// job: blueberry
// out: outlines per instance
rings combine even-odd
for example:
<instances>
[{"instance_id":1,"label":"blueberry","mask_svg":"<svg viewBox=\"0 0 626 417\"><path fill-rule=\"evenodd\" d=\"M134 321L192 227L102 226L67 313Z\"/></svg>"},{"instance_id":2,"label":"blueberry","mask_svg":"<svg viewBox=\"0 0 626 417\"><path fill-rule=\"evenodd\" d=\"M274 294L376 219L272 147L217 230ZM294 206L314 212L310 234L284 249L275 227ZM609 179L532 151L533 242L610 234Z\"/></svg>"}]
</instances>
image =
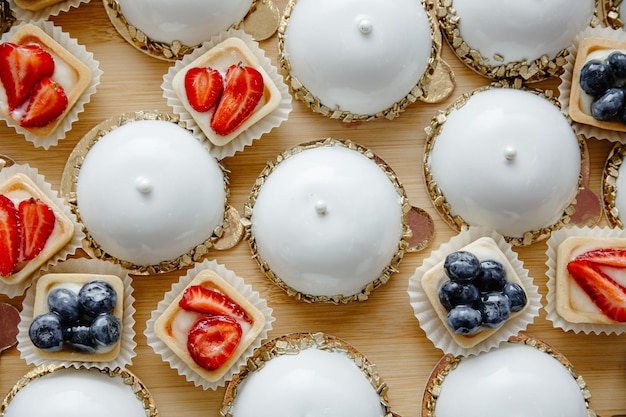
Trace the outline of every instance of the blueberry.
<instances>
[{"instance_id":1,"label":"blueberry","mask_svg":"<svg viewBox=\"0 0 626 417\"><path fill-rule=\"evenodd\" d=\"M481 292L501 291L504 287L506 283L506 272L503 265L501 263L494 260L485 260L480 263L480 271L476 279L475 284Z\"/></svg>"},{"instance_id":2,"label":"blueberry","mask_svg":"<svg viewBox=\"0 0 626 417\"><path fill-rule=\"evenodd\" d=\"M103 313L111 313L117 302L117 294L110 284L104 281L98 280L94 280L84 284L78 294L78 301L79 307L84 316L92 318Z\"/></svg>"},{"instance_id":3,"label":"blueberry","mask_svg":"<svg viewBox=\"0 0 626 417\"><path fill-rule=\"evenodd\" d=\"M503 324L510 316L511 309L509 299L502 292L492 292L482 295L482 304L481 309L483 325L486 327L495 328Z\"/></svg>"},{"instance_id":4,"label":"blueberry","mask_svg":"<svg viewBox=\"0 0 626 417\"><path fill-rule=\"evenodd\" d=\"M475 279L480 270L480 262L474 254L466 251L458 251L451 253L445 258L444 265L444 269L449 278L457 282L468 283Z\"/></svg>"},{"instance_id":5,"label":"blueberry","mask_svg":"<svg viewBox=\"0 0 626 417\"><path fill-rule=\"evenodd\" d=\"M47 299L49 309L59 314L65 324L70 324L75 322L79 319L78 300L77 295L71 290L64 288L56 288L49 292Z\"/></svg>"},{"instance_id":6,"label":"blueberry","mask_svg":"<svg viewBox=\"0 0 626 417\"><path fill-rule=\"evenodd\" d=\"M95 341L90 330L90 326L82 325L75 325L67 328L65 334L65 339L67 343L71 345L74 350L85 353L95 353L97 345Z\"/></svg>"},{"instance_id":7,"label":"blueberry","mask_svg":"<svg viewBox=\"0 0 626 417\"><path fill-rule=\"evenodd\" d=\"M467 335L471 335L479 331L482 321L482 316L481 312L469 306L464 305L460 305L449 311L447 315L447 324L451 331L457 334Z\"/></svg>"},{"instance_id":8,"label":"blueberry","mask_svg":"<svg viewBox=\"0 0 626 417\"><path fill-rule=\"evenodd\" d=\"M599 60L590 60L582 67L580 75L580 87L588 94L596 97L612 86L614 77L608 64Z\"/></svg>"},{"instance_id":9,"label":"blueberry","mask_svg":"<svg viewBox=\"0 0 626 417\"><path fill-rule=\"evenodd\" d=\"M594 118L601 121L611 120L619 116L623 111L626 100L626 95L623 89L615 87L609 89L594 100L591 105L591 113Z\"/></svg>"},{"instance_id":10,"label":"blueberry","mask_svg":"<svg viewBox=\"0 0 626 417\"><path fill-rule=\"evenodd\" d=\"M446 280L440 288L438 293L440 302L448 312L449 311L456 306L461 305L477 306L480 299L480 292L473 284L462 284L456 281Z\"/></svg>"},{"instance_id":11,"label":"blueberry","mask_svg":"<svg viewBox=\"0 0 626 417\"><path fill-rule=\"evenodd\" d=\"M614 51L607 57L607 61L610 68L614 77L619 78L626 78L626 54L618 51Z\"/></svg>"},{"instance_id":12,"label":"blueberry","mask_svg":"<svg viewBox=\"0 0 626 417\"><path fill-rule=\"evenodd\" d=\"M120 340L121 334L121 324L119 319L112 315L104 313L97 316L91 323L90 328L91 334L97 345L106 346L111 346L115 344Z\"/></svg>"},{"instance_id":13,"label":"blueberry","mask_svg":"<svg viewBox=\"0 0 626 417\"><path fill-rule=\"evenodd\" d=\"M523 309L527 302L527 297L525 292L523 288L519 285L512 282L508 282L505 286L503 290L503 294L509 299L510 303L510 308L512 312L518 312Z\"/></svg>"},{"instance_id":14,"label":"blueberry","mask_svg":"<svg viewBox=\"0 0 626 417\"><path fill-rule=\"evenodd\" d=\"M62 349L64 342L64 335L61 317L57 313L49 312L35 317L32 322L29 328L29 336L33 344L38 348L48 352L55 352Z\"/></svg>"}]
</instances>

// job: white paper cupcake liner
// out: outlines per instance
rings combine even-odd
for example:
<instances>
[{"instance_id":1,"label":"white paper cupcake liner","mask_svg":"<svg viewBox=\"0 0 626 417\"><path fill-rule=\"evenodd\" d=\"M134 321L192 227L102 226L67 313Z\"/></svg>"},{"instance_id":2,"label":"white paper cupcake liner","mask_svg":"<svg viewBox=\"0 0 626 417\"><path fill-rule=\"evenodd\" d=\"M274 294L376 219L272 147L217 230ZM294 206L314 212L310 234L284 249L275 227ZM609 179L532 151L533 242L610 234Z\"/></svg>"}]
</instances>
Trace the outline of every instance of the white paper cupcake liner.
<instances>
[{"instance_id":1,"label":"white paper cupcake liner","mask_svg":"<svg viewBox=\"0 0 626 417\"><path fill-rule=\"evenodd\" d=\"M17 6L14 0L8 0L11 8L15 15L17 20L27 22L33 20L46 19L52 16L56 16L62 12L67 12L70 8L77 7L82 3L87 3L91 0L66 0L42 9L34 11L23 9Z\"/></svg>"},{"instance_id":2,"label":"white paper cupcake liner","mask_svg":"<svg viewBox=\"0 0 626 417\"><path fill-rule=\"evenodd\" d=\"M38 173L37 169L31 168L28 164L24 165L15 164L0 170L0 184L4 182L14 175L20 173L29 177L45 195L51 199L59 208L70 219L74 226L74 233L70 241L64 247L48 260L44 266L49 266L67 258L71 255L75 254L77 250L82 247L82 241L85 237L80 223L63 198L59 196L58 192L53 190L51 185L45 180L44 176ZM33 279L27 279L19 283L12 285L0 281L0 293L4 294L11 298L22 295L27 288L31 285Z\"/></svg>"},{"instance_id":3,"label":"white paper cupcake liner","mask_svg":"<svg viewBox=\"0 0 626 417\"><path fill-rule=\"evenodd\" d=\"M580 323L572 323L566 320L559 315L556 309L557 302L556 297L556 281L557 259L558 248L567 238L575 236L582 236L612 238L622 238L626 237L626 230L617 228L601 227L595 227L591 228L587 227L573 227L560 230L554 233L547 242L547 258L546 265L548 266L547 275L548 279L547 284L548 292L546 298L547 302L544 308L547 314L546 318L553 323L554 327L577 333L593 334L623 334L626 330L626 323L622 324L602 324Z\"/></svg>"},{"instance_id":4,"label":"white paper cupcake liner","mask_svg":"<svg viewBox=\"0 0 626 417\"><path fill-rule=\"evenodd\" d=\"M607 28L597 27L595 28L588 28L578 33L573 40L573 44L568 47L568 54L566 58L567 62L564 66L564 70L560 77L559 92L559 101L561 105L561 109L564 114L569 116L569 107L573 72L578 49L580 44L585 38L594 37L626 41L626 31ZM617 142L626 143L626 132L621 132L604 129L571 120L571 124L575 132L587 138L605 139L610 141Z\"/></svg>"},{"instance_id":5,"label":"white paper cupcake liner","mask_svg":"<svg viewBox=\"0 0 626 417\"><path fill-rule=\"evenodd\" d=\"M260 139L262 135L281 125L287 119L292 109L292 98L287 87L278 71L272 64L270 59L265 56L263 51L250 35L240 30L231 29L215 36L174 64L163 77L162 90L167 102L180 117L194 133L202 136L209 144L209 153L219 160L233 155L237 152L252 144L254 140ZM242 40L258 60L260 64L270 77L280 92L281 98L279 106L272 112L244 131L231 141L223 146L216 146L208 140L193 117L186 109L173 88L172 83L175 76L179 71L212 48L230 37L236 37Z\"/></svg>"},{"instance_id":6,"label":"white paper cupcake liner","mask_svg":"<svg viewBox=\"0 0 626 417\"><path fill-rule=\"evenodd\" d=\"M447 354L466 356L476 355L482 352L488 351L506 341L511 337L526 329L538 315L541 307L541 296L528 271L523 265L509 243L505 241L504 237L490 229L479 227L470 227L440 246L437 250L432 251L430 257L424 260L422 264L409 279L408 293L414 313L426 335L435 346ZM527 296L527 305L525 309L514 315L495 332L489 337L471 348L465 348L461 346L454 340L437 314L421 285L422 276L432 268L445 259L447 255L471 243L481 237L491 237L509 261L519 277Z\"/></svg>"},{"instance_id":7,"label":"white paper cupcake liner","mask_svg":"<svg viewBox=\"0 0 626 417\"><path fill-rule=\"evenodd\" d=\"M134 326L135 322L134 315L135 311L132 282L130 277L125 269L118 265L95 259L78 258L68 260L50 267L42 271L42 275L46 273L90 273L119 276L123 281L124 289L122 335L119 355L114 360L103 362L89 362L42 359L36 352L29 336L29 328L34 316L34 307L36 284L30 287L24 299L20 316L20 324L18 325L17 348L20 352L20 357L29 364L40 365L45 363L59 366L79 368L79 367L103 369L107 368L114 369L118 367L124 368L132 364L132 360L136 355L135 351L136 343L134 339L135 335Z\"/></svg>"},{"instance_id":8,"label":"white paper cupcake liner","mask_svg":"<svg viewBox=\"0 0 626 417\"><path fill-rule=\"evenodd\" d=\"M213 390L225 385L232 376L237 373L241 366L245 365L247 360L267 337L268 333L272 328L274 318L272 314L273 310L267 305L266 300L262 299L258 293L240 277L222 265L213 260L206 260L188 271L186 275L182 276L178 282L173 284L170 291L166 293L163 300L158 303L157 309L152 312L151 317L147 322L147 326L144 332L148 345L177 371L179 375L184 376L188 382L192 382L196 386ZM154 327L156 320L162 315L164 311L195 277L201 270L210 270L215 272L232 286L265 315L265 325L256 339L219 381L211 382L203 378L184 362L155 334Z\"/></svg>"},{"instance_id":9,"label":"white paper cupcake liner","mask_svg":"<svg viewBox=\"0 0 626 417\"><path fill-rule=\"evenodd\" d=\"M26 22L14 26L1 37L0 42L5 42L11 39L18 30L25 24L31 24L40 28L88 67L91 73L91 81L87 87L56 129L46 137L39 137L32 134L20 126L14 121L6 116L2 116L2 120L6 122L8 126L13 127L16 131L24 136L26 140L33 143L35 147L47 149L58 144L58 141L65 138L67 132L70 130L73 123L78 120L78 114L84 111L84 107L90 100L100 82L102 72L99 68L99 62L95 60L93 54L62 30L51 22L43 20Z\"/></svg>"}]
</instances>

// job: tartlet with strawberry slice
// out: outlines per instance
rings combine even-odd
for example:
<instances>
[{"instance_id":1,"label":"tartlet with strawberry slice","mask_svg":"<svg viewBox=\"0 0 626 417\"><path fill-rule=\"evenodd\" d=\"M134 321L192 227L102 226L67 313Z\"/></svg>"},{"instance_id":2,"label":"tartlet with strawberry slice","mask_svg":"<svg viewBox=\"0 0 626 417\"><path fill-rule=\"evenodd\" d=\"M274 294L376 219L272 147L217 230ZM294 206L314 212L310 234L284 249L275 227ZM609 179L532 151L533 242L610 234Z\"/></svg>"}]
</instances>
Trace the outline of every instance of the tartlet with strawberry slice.
<instances>
[{"instance_id":1,"label":"tartlet with strawberry slice","mask_svg":"<svg viewBox=\"0 0 626 417\"><path fill-rule=\"evenodd\" d=\"M243 281L227 271L216 272L212 269L200 269L195 276L184 276L161 303L162 310L153 311L153 325L149 321L147 333L148 341L158 351L157 344L163 344L169 351L170 357L164 356L179 372L200 385L211 388L224 383L225 378L231 374L255 345L265 336L272 319L264 301L259 299L257 294L243 288Z\"/></svg>"}]
</instances>

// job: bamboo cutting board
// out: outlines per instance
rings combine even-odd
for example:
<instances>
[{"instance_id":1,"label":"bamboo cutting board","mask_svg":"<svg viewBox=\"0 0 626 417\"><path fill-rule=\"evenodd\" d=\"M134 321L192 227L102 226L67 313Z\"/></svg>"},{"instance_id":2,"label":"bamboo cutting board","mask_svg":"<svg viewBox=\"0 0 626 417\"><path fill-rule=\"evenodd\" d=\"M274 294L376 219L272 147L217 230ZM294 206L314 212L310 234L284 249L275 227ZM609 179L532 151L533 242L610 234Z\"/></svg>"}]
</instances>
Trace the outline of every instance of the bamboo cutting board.
<instances>
[{"instance_id":1,"label":"bamboo cutting board","mask_svg":"<svg viewBox=\"0 0 626 417\"><path fill-rule=\"evenodd\" d=\"M456 234L440 218L428 198L422 173L422 159L425 136L424 129L436 113L465 91L488 84L487 80L463 66L444 44L443 58L451 65L456 76L456 89L447 101L436 104L415 103L396 120L346 125L313 113L297 100L288 121L245 150L223 160L223 164L230 172L230 204L241 211L257 176L269 160L293 145L325 137L349 139L372 149L394 169L407 191L411 204L425 209L435 220L436 236L432 244L422 252L405 254L398 273L386 284L372 293L369 301L344 305L309 304L293 300L262 275L245 241L228 251L211 253L211 257L243 277L273 307L275 320L270 338L297 331L324 332L345 339L377 366L379 373L389 386L389 398L392 410L403 417L419 416L422 393L429 374L442 355L425 336L412 312L407 293L408 279L431 251ZM65 162L77 142L97 123L123 112L141 110L171 111L162 95L161 86L162 78L171 64L148 56L136 50L120 37L111 24L100 1L95 0L51 19L93 53L103 73L97 92L65 139L47 151L33 146L5 125L0 125L0 153L10 156L19 163L33 165L58 191ZM136 277L133 282L136 312L136 356L130 368L151 391L161 416L168 417L218 416L224 390L205 391L187 382L147 346L143 331L151 312L182 273L172 272L158 276ZM584 377L592 393L591 406L602 416L626 412L626 344L623 337L576 334L553 328L543 310L527 332L560 349ZM0 355L0 399L30 369L15 348ZM544 296L546 292L545 242L540 242L529 247L515 249ZM590 140L591 186L598 193L604 161L612 145L606 141ZM276 34L260 44L276 66L278 52ZM0 302L7 302L21 308L22 297L10 299L0 294ZM555 89L555 80L538 86ZM287 1L275 1L282 11Z\"/></svg>"}]
</instances>

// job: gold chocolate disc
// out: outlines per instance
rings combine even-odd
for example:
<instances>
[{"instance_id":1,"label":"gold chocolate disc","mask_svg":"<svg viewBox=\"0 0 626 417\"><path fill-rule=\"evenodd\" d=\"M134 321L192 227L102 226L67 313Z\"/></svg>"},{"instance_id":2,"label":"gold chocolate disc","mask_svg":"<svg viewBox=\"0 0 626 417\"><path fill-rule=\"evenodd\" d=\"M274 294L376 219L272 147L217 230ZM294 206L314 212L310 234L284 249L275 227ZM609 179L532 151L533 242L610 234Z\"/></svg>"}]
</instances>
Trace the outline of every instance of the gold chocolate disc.
<instances>
[{"instance_id":1,"label":"gold chocolate disc","mask_svg":"<svg viewBox=\"0 0 626 417\"><path fill-rule=\"evenodd\" d=\"M277 30L280 23L281 16L278 7L270 0L261 0L253 7L243 21L243 25L242 29L253 37L257 41L261 41L270 38Z\"/></svg>"}]
</instances>

